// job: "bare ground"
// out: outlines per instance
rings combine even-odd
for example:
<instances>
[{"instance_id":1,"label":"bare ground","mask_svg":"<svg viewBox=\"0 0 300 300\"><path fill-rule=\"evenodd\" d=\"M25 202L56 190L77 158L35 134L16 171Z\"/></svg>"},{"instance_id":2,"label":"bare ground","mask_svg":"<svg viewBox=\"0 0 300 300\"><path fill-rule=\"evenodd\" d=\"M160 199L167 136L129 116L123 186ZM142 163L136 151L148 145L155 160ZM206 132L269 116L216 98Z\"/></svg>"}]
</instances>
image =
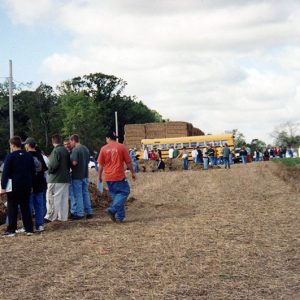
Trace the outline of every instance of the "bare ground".
<instances>
[{"instance_id":1,"label":"bare ground","mask_svg":"<svg viewBox=\"0 0 300 300\"><path fill-rule=\"evenodd\" d=\"M300 299L299 224L300 200L299 192L276 175L278 166L271 163L256 163L245 166L238 165L229 170L220 169L205 171L194 171L139 174L137 182L132 183L132 195L136 200L128 204L126 222L121 225L113 224L104 213L102 208L96 210L94 220L50 224L44 233L30 237L20 236L0 240L1 267L0 272L0 299Z\"/></svg>"}]
</instances>

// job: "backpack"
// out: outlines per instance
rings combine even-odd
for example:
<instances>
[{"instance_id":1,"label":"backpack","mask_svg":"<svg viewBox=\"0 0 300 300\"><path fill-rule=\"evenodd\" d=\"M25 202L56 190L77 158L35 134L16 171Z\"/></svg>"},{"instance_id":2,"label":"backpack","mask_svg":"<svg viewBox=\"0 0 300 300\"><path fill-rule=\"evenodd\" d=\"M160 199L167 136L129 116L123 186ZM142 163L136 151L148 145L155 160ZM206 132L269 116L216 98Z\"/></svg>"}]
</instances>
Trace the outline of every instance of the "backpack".
<instances>
[{"instance_id":1,"label":"backpack","mask_svg":"<svg viewBox=\"0 0 300 300\"><path fill-rule=\"evenodd\" d=\"M41 162L37 157L33 156L34 163L35 167L35 171L36 175L37 173L42 171L42 164Z\"/></svg>"}]
</instances>

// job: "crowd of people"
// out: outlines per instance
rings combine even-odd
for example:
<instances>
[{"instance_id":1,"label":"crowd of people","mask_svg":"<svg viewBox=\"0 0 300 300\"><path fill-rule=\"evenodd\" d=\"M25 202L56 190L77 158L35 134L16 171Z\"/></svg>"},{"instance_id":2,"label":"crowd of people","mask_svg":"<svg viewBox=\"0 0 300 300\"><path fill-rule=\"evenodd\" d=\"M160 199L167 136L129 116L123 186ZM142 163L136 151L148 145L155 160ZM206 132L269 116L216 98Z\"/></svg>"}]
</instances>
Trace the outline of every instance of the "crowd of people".
<instances>
[{"instance_id":1,"label":"crowd of people","mask_svg":"<svg viewBox=\"0 0 300 300\"><path fill-rule=\"evenodd\" d=\"M203 165L203 169L207 170L209 167L220 166L224 166L228 170L232 164L240 162L244 165L253 161L266 161L275 158L280 158L297 157L297 152L291 147L277 147L261 149L256 149L253 151L248 147L244 146L236 149L235 153L233 153L228 145L224 144L222 147L217 147L209 144L206 148L194 147L191 151L185 147L181 150L174 148L173 146L168 149L168 160L181 159L182 163L182 169L188 171L191 159L194 164L199 164ZM157 161L157 170L164 170L165 166L161 149L153 149L150 151L145 147L143 154L143 159L148 160ZM135 149L131 149L131 157L137 171L139 171L138 161L135 154Z\"/></svg>"},{"instance_id":2,"label":"crowd of people","mask_svg":"<svg viewBox=\"0 0 300 300\"><path fill-rule=\"evenodd\" d=\"M89 171L90 153L87 147L81 144L77 133L63 140L60 135L56 134L52 136L53 149L49 158L40 150L34 138L28 137L23 144L19 136L12 137L9 141L11 153L5 158L1 183L1 194L7 193L7 228L3 236L13 236L17 233L24 233L31 236L34 232L41 232L45 230L45 224L57 220L64 222L70 219L74 220L89 219L93 218L93 211L89 191ZM122 144L116 142L116 136L114 132L108 132L106 136L107 145L102 147L97 160L99 165L98 174L98 179L100 183L105 179L112 198L111 204L106 211L110 218L117 223L121 223L125 217L125 203L130 192L130 188L126 178L124 167L124 162L132 174L132 178L135 179L135 174L127 148ZM17 224L19 210L21 212L23 227L18 229ZM33 226L33 214L35 223Z\"/></svg>"},{"instance_id":3,"label":"crowd of people","mask_svg":"<svg viewBox=\"0 0 300 300\"><path fill-rule=\"evenodd\" d=\"M41 232L45 230L45 224L57 220L64 222L70 219L74 220L89 219L93 218L93 211L89 191L89 165L91 156L88 148L80 143L79 135L75 134L63 140L60 135L56 134L52 136L53 149L49 157L44 154L38 146L34 138L29 137L22 144L21 137L15 136L9 140L11 153L6 156L1 181L1 194L7 193L7 229L3 236L13 236L17 233L25 233L30 236L34 231ZM125 219L125 203L130 192L130 188L126 178L124 164L131 173L134 181L139 168L138 159L135 149L127 149L124 145L117 142L115 133L111 131L106 134L106 145L102 147L98 157L94 159L95 165L98 175L99 184L103 187L102 182L104 177L113 201L106 211L113 222L120 223ZM244 165L251 161L266 161L273 158L296 157L296 151L290 147L286 148L282 147L269 148L262 150L256 149L253 153L247 146L237 150L234 157L229 145L225 144L221 148L210 145L204 148L195 147L190 151L185 147L181 150L172 147L168 148L168 160L181 159L183 170L189 170L190 158L192 158L192 163L202 165L204 170L215 166L224 165L225 169L229 169L238 156ZM145 147L142 159L156 161L158 170L165 170L165 165L161 149L148 151ZM23 228L17 228L18 212L22 214Z\"/></svg>"},{"instance_id":4,"label":"crowd of people","mask_svg":"<svg viewBox=\"0 0 300 300\"><path fill-rule=\"evenodd\" d=\"M191 152L185 147L181 150L177 149L172 146L168 149L168 160L181 159L182 165L183 170L188 170L190 162L190 153L194 164L202 164L204 169L207 170L211 166L224 165L227 170L233 162L232 152L230 148L226 143L223 147L216 147L209 145L201 150L201 147L194 147ZM143 158L144 160L148 160L157 161L158 169L164 170L165 164L163 160L162 153L161 149L152 149L150 152L147 147L144 149Z\"/></svg>"}]
</instances>

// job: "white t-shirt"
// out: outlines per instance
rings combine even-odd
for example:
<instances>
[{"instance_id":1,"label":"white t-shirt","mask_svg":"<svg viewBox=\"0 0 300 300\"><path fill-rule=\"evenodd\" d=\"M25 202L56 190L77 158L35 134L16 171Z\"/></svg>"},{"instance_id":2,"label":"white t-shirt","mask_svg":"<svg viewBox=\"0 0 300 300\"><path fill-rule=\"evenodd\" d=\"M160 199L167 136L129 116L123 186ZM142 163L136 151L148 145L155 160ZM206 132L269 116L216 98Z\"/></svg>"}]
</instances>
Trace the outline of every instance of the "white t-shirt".
<instances>
[{"instance_id":1,"label":"white t-shirt","mask_svg":"<svg viewBox=\"0 0 300 300\"><path fill-rule=\"evenodd\" d=\"M196 150L192 150L192 157L195 158L197 157L198 153L199 152L195 149Z\"/></svg>"},{"instance_id":2,"label":"white t-shirt","mask_svg":"<svg viewBox=\"0 0 300 300\"><path fill-rule=\"evenodd\" d=\"M169 158L173 158L174 149L172 148L170 148L169 151L169 155L168 156Z\"/></svg>"},{"instance_id":3,"label":"white t-shirt","mask_svg":"<svg viewBox=\"0 0 300 300\"><path fill-rule=\"evenodd\" d=\"M146 148L144 151L144 160L148 160L149 158L148 150Z\"/></svg>"}]
</instances>

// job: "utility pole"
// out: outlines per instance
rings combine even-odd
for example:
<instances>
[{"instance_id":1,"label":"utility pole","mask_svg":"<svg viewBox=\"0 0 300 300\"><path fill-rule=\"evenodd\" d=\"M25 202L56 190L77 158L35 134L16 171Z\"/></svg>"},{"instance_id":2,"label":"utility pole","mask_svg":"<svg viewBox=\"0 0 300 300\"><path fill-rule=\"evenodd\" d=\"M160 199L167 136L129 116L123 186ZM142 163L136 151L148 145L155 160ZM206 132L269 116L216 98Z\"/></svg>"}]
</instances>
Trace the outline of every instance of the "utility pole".
<instances>
[{"instance_id":1,"label":"utility pole","mask_svg":"<svg viewBox=\"0 0 300 300\"><path fill-rule=\"evenodd\" d=\"M117 139L117 143L119 141L118 136L118 118L117 111L115 111L115 127Z\"/></svg>"},{"instance_id":2,"label":"utility pole","mask_svg":"<svg viewBox=\"0 0 300 300\"><path fill-rule=\"evenodd\" d=\"M10 137L11 139L14 135L14 131L13 114L13 85L12 68L12 60L9 60L9 114L10 132Z\"/></svg>"}]
</instances>

